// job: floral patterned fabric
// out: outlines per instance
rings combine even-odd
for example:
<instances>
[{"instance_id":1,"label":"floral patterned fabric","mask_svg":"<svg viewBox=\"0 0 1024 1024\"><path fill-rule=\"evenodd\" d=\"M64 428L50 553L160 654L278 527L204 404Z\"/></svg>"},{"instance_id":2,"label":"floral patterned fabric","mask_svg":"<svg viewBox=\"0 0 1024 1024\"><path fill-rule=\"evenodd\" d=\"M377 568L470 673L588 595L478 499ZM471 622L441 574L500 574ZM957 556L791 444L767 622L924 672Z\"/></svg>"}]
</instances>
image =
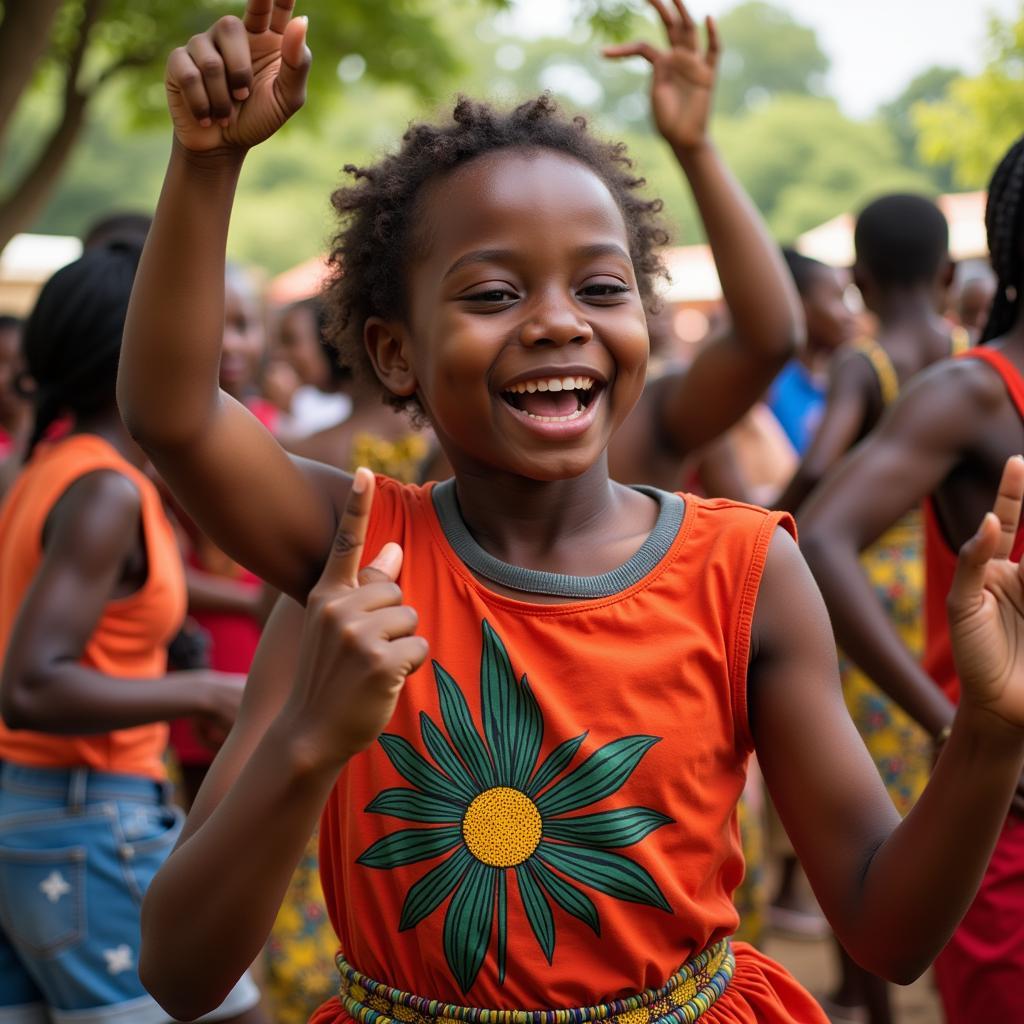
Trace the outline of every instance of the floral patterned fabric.
<instances>
[{"instance_id":1,"label":"floral patterned fabric","mask_svg":"<svg viewBox=\"0 0 1024 1024\"><path fill-rule=\"evenodd\" d=\"M931 742L926 733L847 658L842 657L840 662L844 696L847 706L898 811L905 816L920 795L930 774L932 754ZM920 512L913 512L896 524L862 555L861 562L904 644L917 656L923 649L922 601L923 597L923 531Z\"/></svg>"}]
</instances>

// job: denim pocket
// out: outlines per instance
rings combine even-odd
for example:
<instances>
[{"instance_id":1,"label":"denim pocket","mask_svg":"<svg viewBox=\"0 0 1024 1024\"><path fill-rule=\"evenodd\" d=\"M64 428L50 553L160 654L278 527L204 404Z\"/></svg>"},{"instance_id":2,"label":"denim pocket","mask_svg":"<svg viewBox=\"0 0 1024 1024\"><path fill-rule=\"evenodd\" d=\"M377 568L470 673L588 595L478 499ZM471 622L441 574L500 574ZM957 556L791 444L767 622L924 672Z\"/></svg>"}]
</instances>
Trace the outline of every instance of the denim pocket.
<instances>
[{"instance_id":1,"label":"denim pocket","mask_svg":"<svg viewBox=\"0 0 1024 1024\"><path fill-rule=\"evenodd\" d=\"M0 925L15 944L40 957L52 956L82 940L85 924L85 874L86 848L81 845L66 848L43 850L0 848Z\"/></svg>"},{"instance_id":2,"label":"denim pocket","mask_svg":"<svg viewBox=\"0 0 1024 1024\"><path fill-rule=\"evenodd\" d=\"M124 801L117 804L117 829L119 833L119 855L124 873L133 897L140 904L156 872L168 857L180 834L184 820L184 814L179 807L171 805L148 805Z\"/></svg>"}]
</instances>

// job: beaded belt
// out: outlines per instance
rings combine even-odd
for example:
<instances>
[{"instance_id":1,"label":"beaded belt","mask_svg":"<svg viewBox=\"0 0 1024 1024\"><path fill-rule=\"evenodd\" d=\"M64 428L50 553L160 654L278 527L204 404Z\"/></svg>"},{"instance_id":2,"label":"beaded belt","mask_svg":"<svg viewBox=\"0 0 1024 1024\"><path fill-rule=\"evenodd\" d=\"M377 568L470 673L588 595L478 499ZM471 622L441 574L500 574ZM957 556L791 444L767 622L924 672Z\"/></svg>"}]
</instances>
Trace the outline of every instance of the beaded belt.
<instances>
[{"instance_id":1,"label":"beaded belt","mask_svg":"<svg viewBox=\"0 0 1024 1024\"><path fill-rule=\"evenodd\" d=\"M693 1024L723 995L733 974L735 961L727 939L706 949L677 970L663 987L646 990L634 996L588 1007L535 1011L477 1009L420 997L380 983L360 973L339 954L337 964L341 977L339 991L342 1008L359 1024L554 1024L583 1024L603 1020L611 1024Z\"/></svg>"}]
</instances>

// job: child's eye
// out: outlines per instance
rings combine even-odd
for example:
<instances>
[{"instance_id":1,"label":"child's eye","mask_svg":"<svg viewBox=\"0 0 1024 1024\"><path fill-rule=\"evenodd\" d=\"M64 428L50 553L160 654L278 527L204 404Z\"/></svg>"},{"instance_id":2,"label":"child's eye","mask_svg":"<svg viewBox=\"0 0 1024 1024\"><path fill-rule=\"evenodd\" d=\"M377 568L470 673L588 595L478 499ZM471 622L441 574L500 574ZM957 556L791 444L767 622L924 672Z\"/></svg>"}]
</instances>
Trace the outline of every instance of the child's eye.
<instances>
[{"instance_id":1,"label":"child's eye","mask_svg":"<svg viewBox=\"0 0 1024 1024\"><path fill-rule=\"evenodd\" d=\"M584 286L579 292L580 295L589 298L610 298L628 293L631 290L628 285L618 282L596 282Z\"/></svg>"},{"instance_id":2,"label":"child's eye","mask_svg":"<svg viewBox=\"0 0 1024 1024\"><path fill-rule=\"evenodd\" d=\"M464 301L483 303L501 303L513 301L518 297L514 292L507 288L492 288L465 295L462 297Z\"/></svg>"}]
</instances>

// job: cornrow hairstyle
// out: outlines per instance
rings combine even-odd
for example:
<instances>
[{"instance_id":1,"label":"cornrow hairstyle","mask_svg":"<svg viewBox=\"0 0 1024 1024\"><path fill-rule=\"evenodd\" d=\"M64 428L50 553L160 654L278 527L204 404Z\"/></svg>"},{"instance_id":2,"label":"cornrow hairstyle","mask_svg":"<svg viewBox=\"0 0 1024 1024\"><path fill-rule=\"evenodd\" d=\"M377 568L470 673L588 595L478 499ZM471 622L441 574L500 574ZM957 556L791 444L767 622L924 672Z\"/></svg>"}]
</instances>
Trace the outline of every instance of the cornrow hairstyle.
<instances>
[{"instance_id":1,"label":"cornrow hairstyle","mask_svg":"<svg viewBox=\"0 0 1024 1024\"><path fill-rule=\"evenodd\" d=\"M793 279L797 290L801 296L805 296L809 290L814 276L822 270L828 270L827 266L818 260L808 257L789 247L782 247L781 253Z\"/></svg>"},{"instance_id":2,"label":"cornrow hairstyle","mask_svg":"<svg viewBox=\"0 0 1024 1024\"><path fill-rule=\"evenodd\" d=\"M399 318L406 313L406 282L409 266L416 253L419 196L427 183L479 157L504 149L549 150L574 158L594 172L606 185L622 212L629 238L629 249L642 298L649 309L654 307L654 278L666 272L656 250L669 240L659 218L663 202L638 195L646 181L635 175L624 144L603 141L591 135L584 117L567 118L547 93L506 111L461 96L457 101L450 120L441 124L415 123L408 128L398 150L369 167L345 166L356 182L335 191L331 201L342 222L329 257L331 272L323 295L328 311L326 338L339 350L341 362L377 384L363 341L363 327L368 317ZM393 395L381 386L385 401L416 416L422 412L417 399Z\"/></svg>"},{"instance_id":3,"label":"cornrow hairstyle","mask_svg":"<svg viewBox=\"0 0 1024 1024\"><path fill-rule=\"evenodd\" d=\"M875 200L866 206L857 217L854 235L856 258L874 277L881 287L916 285L931 282L948 256L948 222L933 201L922 196L910 194L890 194Z\"/></svg>"},{"instance_id":4,"label":"cornrow hairstyle","mask_svg":"<svg viewBox=\"0 0 1024 1024\"><path fill-rule=\"evenodd\" d=\"M78 260L57 271L44 286L27 321L22 345L28 374L36 384L32 395L36 417L25 457L26 461L54 422L66 412L76 416L98 412L115 404L116 378L124 321L142 247L120 243L111 246L90 249Z\"/></svg>"},{"instance_id":5,"label":"cornrow hairstyle","mask_svg":"<svg viewBox=\"0 0 1024 1024\"><path fill-rule=\"evenodd\" d=\"M990 181L985 216L986 232L991 264L997 278L997 286L989 317L979 342L983 344L1006 333L1016 322L1020 308L1021 290L1024 285L1024 240L1022 236L1022 214L1024 203L1024 136L1010 148L997 167Z\"/></svg>"}]
</instances>

